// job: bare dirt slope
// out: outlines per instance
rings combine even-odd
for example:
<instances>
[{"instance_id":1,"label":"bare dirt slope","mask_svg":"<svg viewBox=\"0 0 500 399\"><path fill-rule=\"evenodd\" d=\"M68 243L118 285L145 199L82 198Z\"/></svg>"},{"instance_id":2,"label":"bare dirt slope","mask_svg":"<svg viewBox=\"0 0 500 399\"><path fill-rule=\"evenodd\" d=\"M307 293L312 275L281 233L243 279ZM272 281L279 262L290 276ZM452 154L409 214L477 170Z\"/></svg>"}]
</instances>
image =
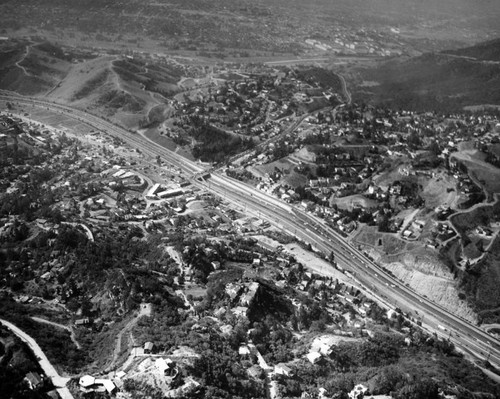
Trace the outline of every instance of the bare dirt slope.
<instances>
[{"instance_id":1,"label":"bare dirt slope","mask_svg":"<svg viewBox=\"0 0 500 399\"><path fill-rule=\"evenodd\" d=\"M468 320L475 322L477 321L477 316L467 303L466 301L459 299L457 287L457 283L452 274L445 269L441 264L431 257L427 257L417 256L411 253L407 253L401 257L400 261L388 263L385 267L392 272L397 278L406 283L416 291L426 296L433 301L445 307L452 312Z\"/></svg>"},{"instance_id":2,"label":"bare dirt slope","mask_svg":"<svg viewBox=\"0 0 500 399\"><path fill-rule=\"evenodd\" d=\"M54 90L49 93L49 97L55 101L73 105L110 118L129 128L137 128L141 120L146 119L151 109L162 105L161 100L144 90L144 86L138 81L124 79L123 75L117 73L114 63L118 59L113 56L102 56L73 65L64 78Z\"/></svg>"},{"instance_id":3,"label":"bare dirt slope","mask_svg":"<svg viewBox=\"0 0 500 399\"><path fill-rule=\"evenodd\" d=\"M408 285L420 294L426 296L430 299L460 316L475 322L477 320L477 316L466 302L459 298L458 282L450 271L440 260L437 251L423 247L422 242L406 241L401 239L394 234L378 233L376 227L365 227L353 239L354 244L359 245L376 260L382 264L396 276L399 280Z\"/></svg>"}]
</instances>

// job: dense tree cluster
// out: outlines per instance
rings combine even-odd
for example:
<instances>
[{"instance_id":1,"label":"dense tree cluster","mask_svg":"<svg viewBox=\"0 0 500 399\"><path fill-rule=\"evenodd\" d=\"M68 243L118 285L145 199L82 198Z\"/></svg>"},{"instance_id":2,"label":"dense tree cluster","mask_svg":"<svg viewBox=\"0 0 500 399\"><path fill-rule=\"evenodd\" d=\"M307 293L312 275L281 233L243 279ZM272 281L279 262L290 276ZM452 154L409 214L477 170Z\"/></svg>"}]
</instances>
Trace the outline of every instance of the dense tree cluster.
<instances>
[{"instance_id":1,"label":"dense tree cluster","mask_svg":"<svg viewBox=\"0 0 500 399\"><path fill-rule=\"evenodd\" d=\"M196 346L197 351L200 353L201 357L195 360L193 367L190 371L196 377L201 378L205 397L230 398L245 398L266 397L265 390L263 381L257 381L250 378L238 359L238 352L229 346L219 334L210 334L207 340L200 345Z\"/></svg>"},{"instance_id":2,"label":"dense tree cluster","mask_svg":"<svg viewBox=\"0 0 500 399\"><path fill-rule=\"evenodd\" d=\"M203 120L193 117L192 120L192 128L189 134L199 142L193 149L193 155L202 161L219 163L226 159L230 156L254 147L254 141L250 138L241 139L241 137L230 134L206 124Z\"/></svg>"}]
</instances>

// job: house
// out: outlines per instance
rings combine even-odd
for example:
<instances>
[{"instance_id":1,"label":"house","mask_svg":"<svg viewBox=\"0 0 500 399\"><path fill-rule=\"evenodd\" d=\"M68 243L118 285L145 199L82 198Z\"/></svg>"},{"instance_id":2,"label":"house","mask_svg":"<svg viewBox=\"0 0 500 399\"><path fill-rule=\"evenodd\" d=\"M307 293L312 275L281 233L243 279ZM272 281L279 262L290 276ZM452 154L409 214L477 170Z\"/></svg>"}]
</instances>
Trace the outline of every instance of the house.
<instances>
[{"instance_id":1,"label":"house","mask_svg":"<svg viewBox=\"0 0 500 399\"><path fill-rule=\"evenodd\" d=\"M89 375L84 375L86 376L82 376L79 380L79 385L84 388L87 388L95 384L95 378Z\"/></svg>"},{"instance_id":2,"label":"house","mask_svg":"<svg viewBox=\"0 0 500 399\"><path fill-rule=\"evenodd\" d=\"M144 348L142 347L134 347L132 350L132 354L134 357L139 356L145 355L144 354Z\"/></svg>"},{"instance_id":3,"label":"house","mask_svg":"<svg viewBox=\"0 0 500 399\"><path fill-rule=\"evenodd\" d=\"M293 372L291 368L284 364L282 363L278 363L280 364L275 365L274 372L277 374L289 377L290 376L292 376Z\"/></svg>"},{"instance_id":4,"label":"house","mask_svg":"<svg viewBox=\"0 0 500 399\"><path fill-rule=\"evenodd\" d=\"M246 345L241 345L239 348L238 352L240 356L245 357L249 356L250 354L250 348Z\"/></svg>"},{"instance_id":5,"label":"house","mask_svg":"<svg viewBox=\"0 0 500 399\"><path fill-rule=\"evenodd\" d=\"M116 378L121 380L122 379L126 376L126 372L121 370L121 371L116 372L115 378L116 376Z\"/></svg>"},{"instance_id":6,"label":"house","mask_svg":"<svg viewBox=\"0 0 500 399\"><path fill-rule=\"evenodd\" d=\"M231 283L226 285L225 290L226 294L228 295L231 300L235 300L241 292L243 288L240 284L235 283Z\"/></svg>"},{"instance_id":7,"label":"house","mask_svg":"<svg viewBox=\"0 0 500 399\"><path fill-rule=\"evenodd\" d=\"M40 276L42 279L46 280L50 279L52 275L50 271L49 271L45 273Z\"/></svg>"},{"instance_id":8,"label":"house","mask_svg":"<svg viewBox=\"0 0 500 399\"><path fill-rule=\"evenodd\" d=\"M112 381L108 379L96 379L95 381L96 385L102 385L104 388L108 393L109 394L113 393L116 389L117 388L113 381Z\"/></svg>"},{"instance_id":9,"label":"house","mask_svg":"<svg viewBox=\"0 0 500 399\"><path fill-rule=\"evenodd\" d=\"M25 377L24 380L28 385L31 390L36 390L41 387L43 386L43 381L40 375L36 372L28 372Z\"/></svg>"},{"instance_id":10,"label":"house","mask_svg":"<svg viewBox=\"0 0 500 399\"><path fill-rule=\"evenodd\" d=\"M237 318L245 318L247 317L248 307L238 306L239 307L232 308L231 311Z\"/></svg>"},{"instance_id":11,"label":"house","mask_svg":"<svg viewBox=\"0 0 500 399\"><path fill-rule=\"evenodd\" d=\"M84 319L79 319L75 320L75 326L85 326L91 323L89 318L82 318Z\"/></svg>"},{"instance_id":12,"label":"house","mask_svg":"<svg viewBox=\"0 0 500 399\"><path fill-rule=\"evenodd\" d=\"M359 384L354 387L354 388L348 395L349 399L362 399L365 395L368 390L369 389L361 384Z\"/></svg>"},{"instance_id":13,"label":"house","mask_svg":"<svg viewBox=\"0 0 500 399\"><path fill-rule=\"evenodd\" d=\"M311 352L306 355L306 356L308 360L309 360L311 364L316 364L321 360L322 356L319 352Z\"/></svg>"},{"instance_id":14,"label":"house","mask_svg":"<svg viewBox=\"0 0 500 399\"><path fill-rule=\"evenodd\" d=\"M157 369L161 375L165 375L170 374L171 369L175 368L174 367L174 362L170 359L157 358L155 362L155 365Z\"/></svg>"},{"instance_id":15,"label":"house","mask_svg":"<svg viewBox=\"0 0 500 399\"><path fill-rule=\"evenodd\" d=\"M239 301L242 306L249 306L253 300L256 295L259 288L259 283L257 282L251 282L253 283L248 284L246 288L247 288L246 292L241 296L240 301Z\"/></svg>"},{"instance_id":16,"label":"house","mask_svg":"<svg viewBox=\"0 0 500 399\"><path fill-rule=\"evenodd\" d=\"M217 261L212 261L211 264L214 270L219 270L221 267L221 262Z\"/></svg>"},{"instance_id":17,"label":"house","mask_svg":"<svg viewBox=\"0 0 500 399\"><path fill-rule=\"evenodd\" d=\"M152 353L154 348L154 344L151 342L146 342L144 345L144 353L147 354L148 354Z\"/></svg>"}]
</instances>

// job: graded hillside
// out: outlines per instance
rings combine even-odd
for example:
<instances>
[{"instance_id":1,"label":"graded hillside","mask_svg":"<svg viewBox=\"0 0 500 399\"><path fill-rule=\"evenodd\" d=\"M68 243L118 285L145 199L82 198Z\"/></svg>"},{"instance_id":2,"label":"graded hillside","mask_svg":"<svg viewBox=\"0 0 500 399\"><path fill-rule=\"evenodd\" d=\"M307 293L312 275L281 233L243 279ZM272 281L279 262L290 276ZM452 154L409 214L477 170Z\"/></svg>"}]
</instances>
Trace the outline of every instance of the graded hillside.
<instances>
[{"instance_id":1,"label":"graded hillside","mask_svg":"<svg viewBox=\"0 0 500 399\"><path fill-rule=\"evenodd\" d=\"M180 77L180 72L160 66L146 66L141 62L113 56L102 56L76 64L54 90L50 92L49 97L57 102L63 102L110 118L130 128L136 127L145 120L151 123L151 109L155 108L162 104L161 97L162 93L166 95L177 89L176 83ZM162 121L161 113L155 112L155 117L158 122ZM153 95L152 91L158 92L157 97Z\"/></svg>"},{"instance_id":2,"label":"graded hillside","mask_svg":"<svg viewBox=\"0 0 500 399\"><path fill-rule=\"evenodd\" d=\"M483 60L498 57L498 40L490 45L481 45L448 54L442 53L431 53L405 60L395 60L382 64L375 68L361 70L358 75L357 88L353 90L353 97L355 101L365 101L369 99L375 103L394 108L407 109L419 111L427 111L432 110L446 112L458 111L467 106L487 104L500 104L500 93L497 88L500 87L500 62ZM478 55L478 59L470 58L474 55Z\"/></svg>"},{"instance_id":3,"label":"graded hillside","mask_svg":"<svg viewBox=\"0 0 500 399\"><path fill-rule=\"evenodd\" d=\"M86 106L88 102L97 96L99 91L103 91L103 86L108 82L111 74L110 68L110 64L113 58L111 57L99 57L94 59L84 61L73 66L71 70L58 84L56 88L49 94L50 98L57 102L68 102L78 106Z\"/></svg>"},{"instance_id":4,"label":"graded hillside","mask_svg":"<svg viewBox=\"0 0 500 399\"><path fill-rule=\"evenodd\" d=\"M178 82L182 79L185 72L179 64L163 60L148 63L143 60L135 60L129 56L100 55L58 46L48 42L7 40L0 44L0 89L6 90L29 96L40 96L51 101L73 106L111 119L115 122L129 128L136 128L142 125L162 122L168 114L169 108L165 103L167 97L179 92Z\"/></svg>"}]
</instances>

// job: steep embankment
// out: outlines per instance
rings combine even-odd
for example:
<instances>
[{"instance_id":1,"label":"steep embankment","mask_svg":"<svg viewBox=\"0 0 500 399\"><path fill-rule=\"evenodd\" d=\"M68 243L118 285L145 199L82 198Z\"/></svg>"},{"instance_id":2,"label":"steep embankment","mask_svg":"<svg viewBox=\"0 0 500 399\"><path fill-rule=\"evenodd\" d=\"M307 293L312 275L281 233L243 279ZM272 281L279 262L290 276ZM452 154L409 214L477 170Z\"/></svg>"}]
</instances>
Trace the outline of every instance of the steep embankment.
<instances>
[{"instance_id":1,"label":"steep embankment","mask_svg":"<svg viewBox=\"0 0 500 399\"><path fill-rule=\"evenodd\" d=\"M460 286L453 273L442 261L437 251L423 246L420 242L403 240L395 234L378 232L376 227L365 226L354 238L353 242L356 246L360 245L371 257L381 264L397 278L421 295L423 295L454 313L471 321L475 322L477 317L471 306L460 295Z\"/></svg>"},{"instance_id":2,"label":"steep embankment","mask_svg":"<svg viewBox=\"0 0 500 399\"><path fill-rule=\"evenodd\" d=\"M453 274L446 269L438 260L430 256L429 257L408 253L401 256L398 261L390 262L386 266L397 278L406 283L416 291L458 315L473 322L477 322L477 316L467 302L459 298L458 283L454 278Z\"/></svg>"}]
</instances>

